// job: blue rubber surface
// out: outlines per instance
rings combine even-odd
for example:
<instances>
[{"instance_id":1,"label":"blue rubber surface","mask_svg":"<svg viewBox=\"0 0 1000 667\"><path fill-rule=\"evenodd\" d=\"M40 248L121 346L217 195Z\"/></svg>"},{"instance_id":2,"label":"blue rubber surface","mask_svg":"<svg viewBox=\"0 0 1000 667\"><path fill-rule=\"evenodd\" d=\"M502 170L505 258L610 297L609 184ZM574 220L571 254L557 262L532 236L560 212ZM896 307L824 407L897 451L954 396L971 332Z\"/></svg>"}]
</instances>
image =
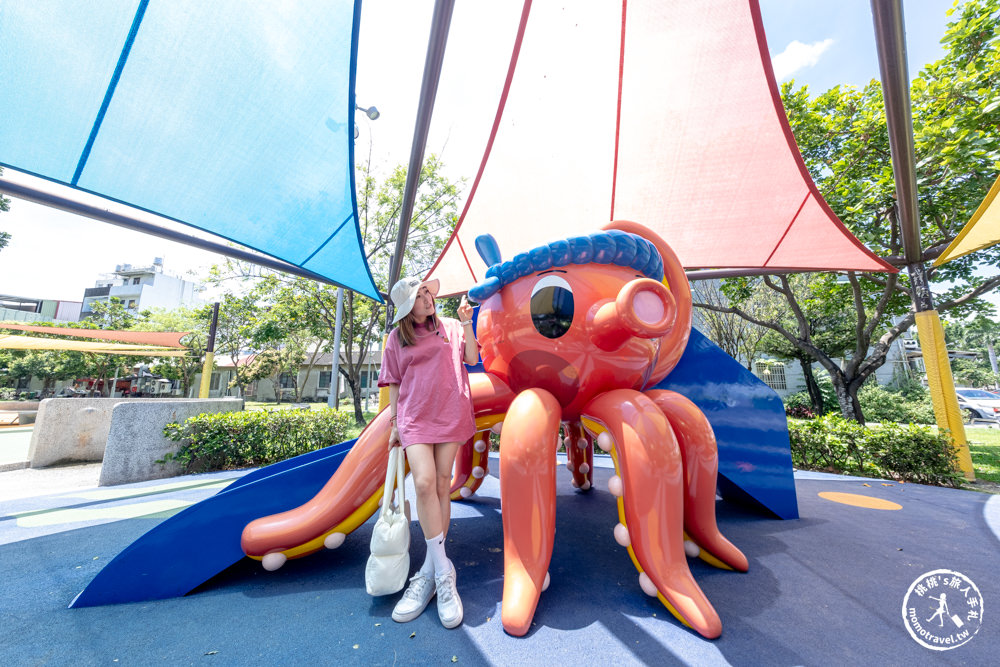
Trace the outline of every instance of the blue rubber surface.
<instances>
[{"instance_id":1,"label":"blue rubber surface","mask_svg":"<svg viewBox=\"0 0 1000 667\"><path fill-rule=\"evenodd\" d=\"M432 606L411 624L395 624L389 617L397 596L376 599L365 595L363 573L373 521L363 524L339 549L288 562L280 571L269 573L245 558L183 598L69 609L65 606L119 550L165 520L158 515L75 529L70 522L58 533L0 544L0 564L6 574L0 604L5 665L184 664L201 661L230 665L331 663L353 665L446 664L487 665L621 664L708 665L994 664L1000 625L992 612L1000 598L995 566L1000 544L1000 498L966 491L819 476L796 481L801 519L778 522L725 501L718 502L719 527L750 559L748 574L717 570L699 561L689 561L694 576L719 613L725 629L717 641L704 640L674 620L658 602L642 594L626 552L614 542L615 500L605 489L612 469L597 467L594 490L586 494L573 490L566 470L557 473L557 526L550 587L542 596L531 631L522 639L504 634L499 617L502 588L502 538L498 481L492 472L472 501L455 503L448 542L465 608L465 623L456 630L443 629ZM906 589L921 573L940 568L957 569L977 583L985 601L985 625L968 644L952 651L932 652L913 642L902 623L901 608ZM829 502L817 496L822 490L852 493L899 502L900 511L880 511ZM422 536L414 523L411 548L416 567L424 555Z\"/></svg>"}]
</instances>

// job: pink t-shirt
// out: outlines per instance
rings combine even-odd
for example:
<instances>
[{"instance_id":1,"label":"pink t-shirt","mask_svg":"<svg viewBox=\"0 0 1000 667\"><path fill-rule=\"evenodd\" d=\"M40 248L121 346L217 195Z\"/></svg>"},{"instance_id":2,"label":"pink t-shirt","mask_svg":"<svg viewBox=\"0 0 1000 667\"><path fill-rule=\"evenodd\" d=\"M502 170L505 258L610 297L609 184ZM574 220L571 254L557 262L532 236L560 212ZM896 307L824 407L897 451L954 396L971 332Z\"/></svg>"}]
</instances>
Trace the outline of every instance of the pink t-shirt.
<instances>
[{"instance_id":1,"label":"pink t-shirt","mask_svg":"<svg viewBox=\"0 0 1000 667\"><path fill-rule=\"evenodd\" d=\"M402 446L418 443L466 442L476 432L468 373L463 361L465 344L464 330L459 321L451 318L439 317L439 328L435 333L418 326L416 344L402 347L398 328L390 332L384 352L378 382L379 387L395 384L399 385L397 408L397 426Z\"/></svg>"}]
</instances>

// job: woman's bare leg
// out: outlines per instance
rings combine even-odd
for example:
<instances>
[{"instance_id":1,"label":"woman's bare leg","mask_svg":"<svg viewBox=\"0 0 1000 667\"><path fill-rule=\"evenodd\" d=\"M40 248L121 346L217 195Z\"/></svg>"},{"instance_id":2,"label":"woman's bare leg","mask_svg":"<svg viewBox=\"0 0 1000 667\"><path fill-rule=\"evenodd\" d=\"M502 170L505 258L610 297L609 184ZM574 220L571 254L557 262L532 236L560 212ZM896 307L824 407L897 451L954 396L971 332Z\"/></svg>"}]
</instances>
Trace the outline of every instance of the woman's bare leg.
<instances>
[{"instance_id":1,"label":"woman's bare leg","mask_svg":"<svg viewBox=\"0 0 1000 667\"><path fill-rule=\"evenodd\" d=\"M427 444L413 444L406 447L405 451L406 457L409 463L416 491L416 501L419 521L425 540L442 533L447 523L442 523L441 504L438 495L437 470L435 456L435 446Z\"/></svg>"},{"instance_id":2,"label":"woman's bare leg","mask_svg":"<svg viewBox=\"0 0 1000 667\"><path fill-rule=\"evenodd\" d=\"M437 485L436 490L440 507L440 515L443 535L447 536L450 523L450 511L451 507L450 490L453 473L453 467L460 442L451 442L434 445L434 454Z\"/></svg>"}]
</instances>

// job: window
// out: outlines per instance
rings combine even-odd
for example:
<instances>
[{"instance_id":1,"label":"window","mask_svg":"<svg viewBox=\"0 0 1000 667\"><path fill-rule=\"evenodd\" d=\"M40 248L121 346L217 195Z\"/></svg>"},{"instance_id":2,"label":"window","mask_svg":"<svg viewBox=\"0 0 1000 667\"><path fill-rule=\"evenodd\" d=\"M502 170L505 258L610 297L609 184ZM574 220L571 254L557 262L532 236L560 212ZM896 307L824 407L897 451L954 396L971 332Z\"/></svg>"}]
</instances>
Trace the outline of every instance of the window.
<instances>
[{"instance_id":1,"label":"window","mask_svg":"<svg viewBox=\"0 0 1000 667\"><path fill-rule=\"evenodd\" d=\"M320 371L319 374L318 388L325 389L330 389L331 383L332 371Z\"/></svg>"},{"instance_id":2,"label":"window","mask_svg":"<svg viewBox=\"0 0 1000 667\"><path fill-rule=\"evenodd\" d=\"M218 390L220 385L220 381L221 373L217 372L213 372L211 377L210 384L210 390Z\"/></svg>"},{"instance_id":3,"label":"window","mask_svg":"<svg viewBox=\"0 0 1000 667\"><path fill-rule=\"evenodd\" d=\"M136 307L136 303L137 303L135 299L131 299L128 301L127 308L130 309L135 309Z\"/></svg>"},{"instance_id":4,"label":"window","mask_svg":"<svg viewBox=\"0 0 1000 667\"><path fill-rule=\"evenodd\" d=\"M780 364L761 362L756 362L755 365L756 370L755 374L771 388L777 390L787 390L787 385L784 365Z\"/></svg>"},{"instance_id":5,"label":"window","mask_svg":"<svg viewBox=\"0 0 1000 667\"><path fill-rule=\"evenodd\" d=\"M134 277L132 283L133 285L137 285L140 284L140 277Z\"/></svg>"},{"instance_id":6,"label":"window","mask_svg":"<svg viewBox=\"0 0 1000 667\"><path fill-rule=\"evenodd\" d=\"M293 378L291 374L287 373L282 373L279 379L279 383L281 388L286 389L294 387L293 382Z\"/></svg>"}]
</instances>

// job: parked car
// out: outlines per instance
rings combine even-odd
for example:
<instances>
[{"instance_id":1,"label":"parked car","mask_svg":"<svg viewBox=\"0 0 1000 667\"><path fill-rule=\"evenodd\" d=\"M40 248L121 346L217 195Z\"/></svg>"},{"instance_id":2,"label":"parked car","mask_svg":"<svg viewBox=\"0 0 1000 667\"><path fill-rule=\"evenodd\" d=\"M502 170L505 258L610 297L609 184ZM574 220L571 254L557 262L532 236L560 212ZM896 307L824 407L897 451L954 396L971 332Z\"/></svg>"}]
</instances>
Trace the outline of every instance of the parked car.
<instances>
[{"instance_id":1,"label":"parked car","mask_svg":"<svg viewBox=\"0 0 1000 667\"><path fill-rule=\"evenodd\" d=\"M967 388L955 388L959 401L959 406L962 411L965 423L969 423L977 419L995 421L1000 421L1000 397L984 390Z\"/></svg>"}]
</instances>

